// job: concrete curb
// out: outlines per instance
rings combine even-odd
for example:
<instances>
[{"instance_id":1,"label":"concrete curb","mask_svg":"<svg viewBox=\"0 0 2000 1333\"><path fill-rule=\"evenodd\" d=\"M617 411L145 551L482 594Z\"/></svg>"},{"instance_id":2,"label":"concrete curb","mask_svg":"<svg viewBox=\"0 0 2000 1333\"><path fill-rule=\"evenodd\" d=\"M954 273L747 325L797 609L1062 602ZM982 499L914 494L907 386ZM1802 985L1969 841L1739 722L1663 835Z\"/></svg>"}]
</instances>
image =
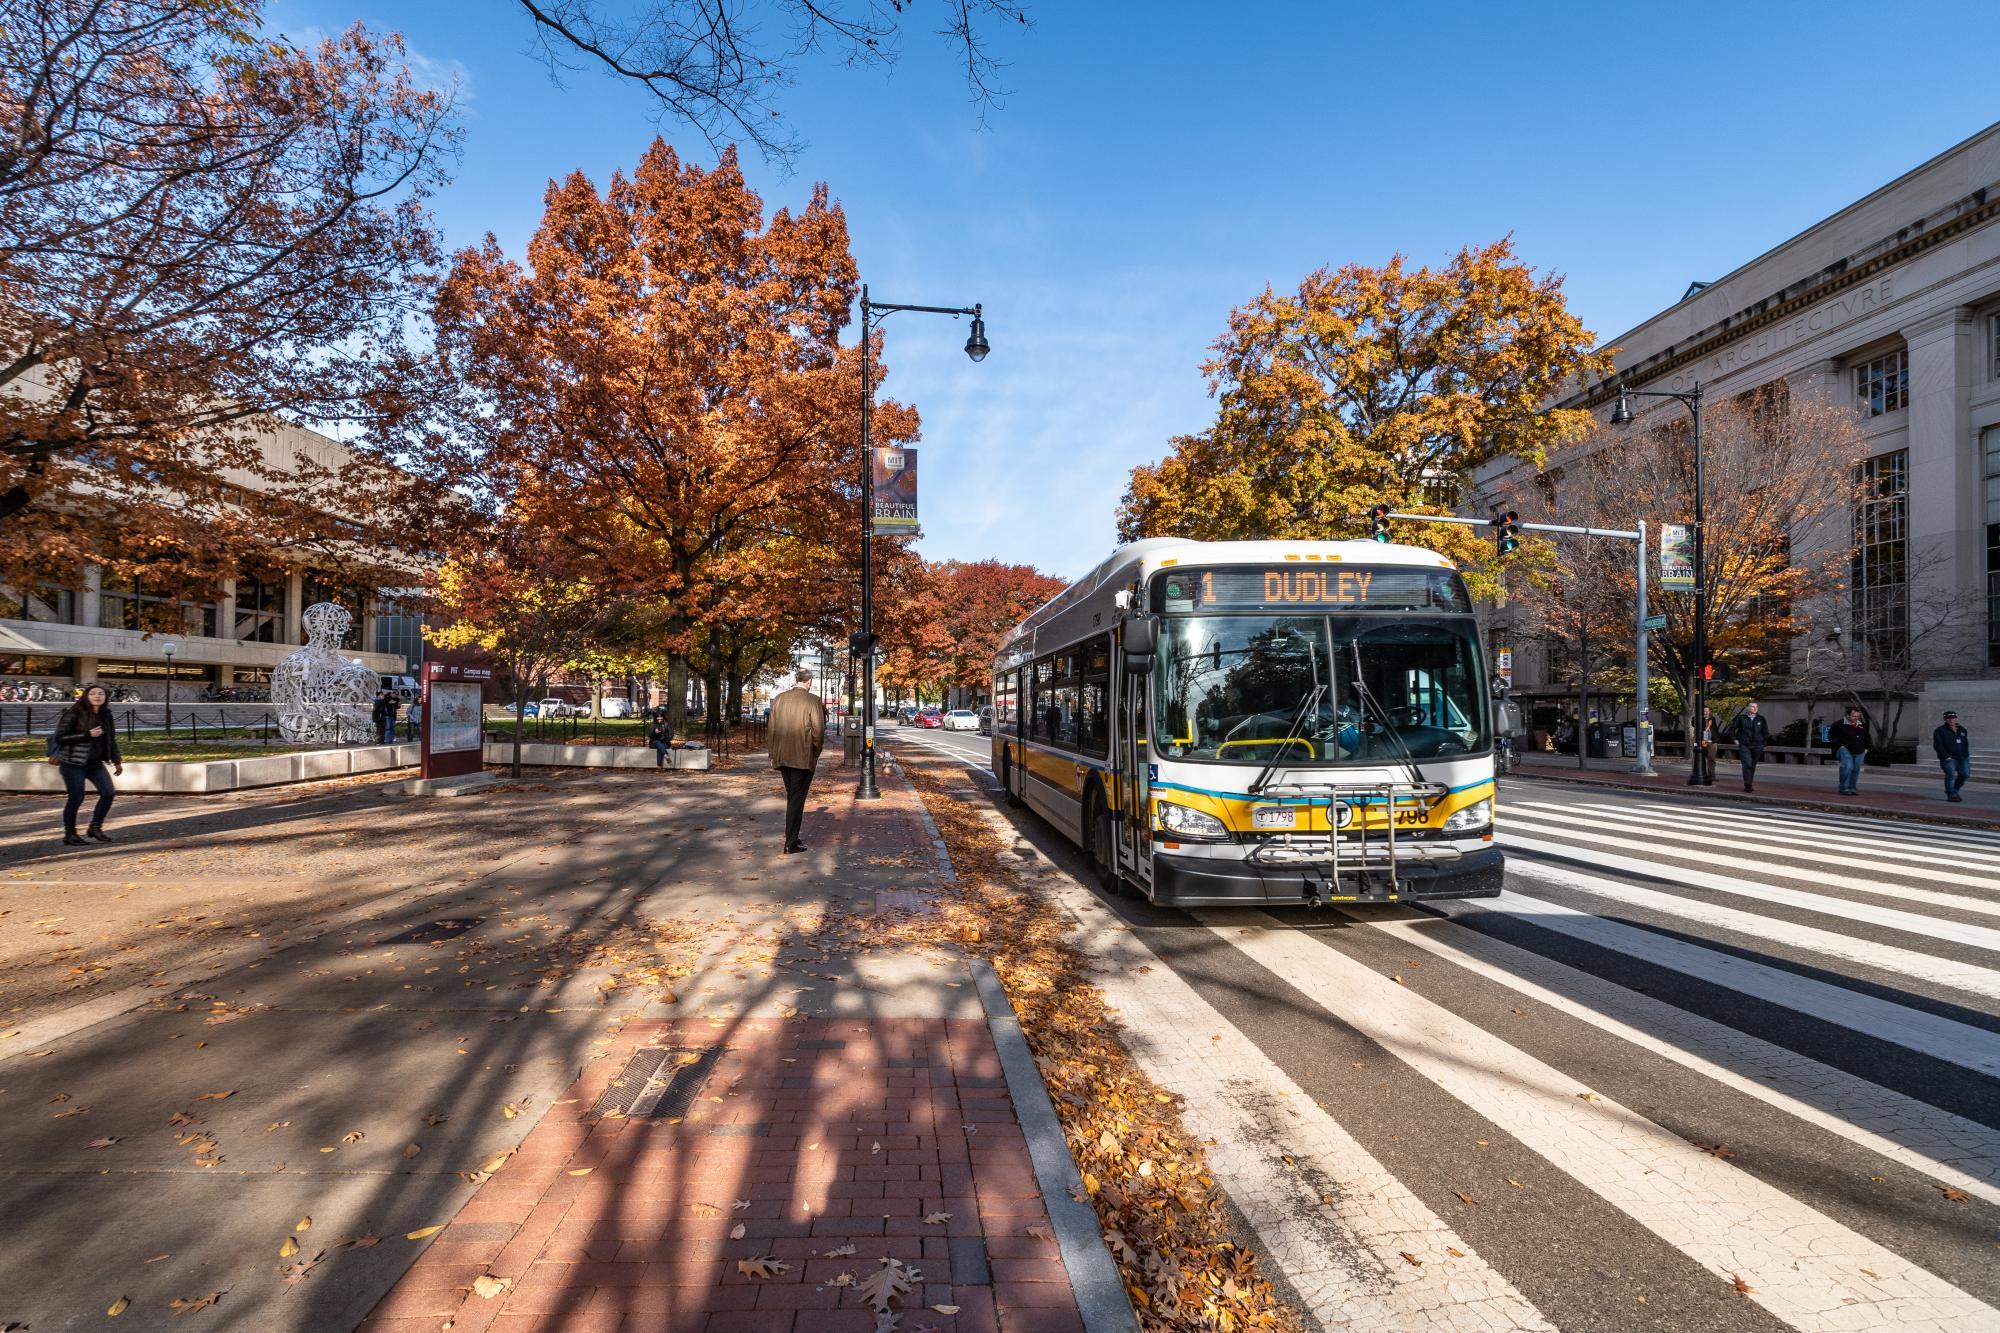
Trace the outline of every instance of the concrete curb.
<instances>
[{"instance_id":1,"label":"concrete curb","mask_svg":"<svg viewBox=\"0 0 2000 1333\"><path fill-rule=\"evenodd\" d=\"M1785 797L1703 788L1666 788L1657 784L1620 780L1616 776L1534 771L1533 766L1519 766L1505 776L1530 780L1633 791L1691 795L1748 806L1956 826L1985 831L2000 830L2000 816L1982 816L1942 810L1906 810L1838 803L1815 797Z\"/></svg>"},{"instance_id":2,"label":"concrete curb","mask_svg":"<svg viewBox=\"0 0 2000 1333\"><path fill-rule=\"evenodd\" d=\"M1072 1190L1081 1191L1080 1173L1069 1150L1048 1093L1011 1004L994 969L984 959L972 959L971 966L1014 1106L1030 1151L1036 1176L1087 1333L1137 1333L1140 1325L1106 1245L1095 1209L1073 1197Z\"/></svg>"}]
</instances>

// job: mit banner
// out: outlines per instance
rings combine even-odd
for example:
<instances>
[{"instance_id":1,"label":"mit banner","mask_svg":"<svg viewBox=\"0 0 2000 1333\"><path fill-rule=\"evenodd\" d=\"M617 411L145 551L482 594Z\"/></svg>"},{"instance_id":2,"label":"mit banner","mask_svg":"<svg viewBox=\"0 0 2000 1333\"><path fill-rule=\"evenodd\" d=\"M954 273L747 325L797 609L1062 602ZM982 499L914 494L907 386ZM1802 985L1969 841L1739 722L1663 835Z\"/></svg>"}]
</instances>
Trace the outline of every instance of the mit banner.
<instances>
[{"instance_id":1,"label":"mit banner","mask_svg":"<svg viewBox=\"0 0 2000 1333\"><path fill-rule=\"evenodd\" d=\"M1663 524L1660 529L1660 588L1665 591L1692 592L1696 585L1695 561L1691 526L1678 524Z\"/></svg>"},{"instance_id":2,"label":"mit banner","mask_svg":"<svg viewBox=\"0 0 2000 1333\"><path fill-rule=\"evenodd\" d=\"M912 447L874 447L872 451L873 529L875 535L898 536L914 536L919 531L917 482L918 450Z\"/></svg>"}]
</instances>

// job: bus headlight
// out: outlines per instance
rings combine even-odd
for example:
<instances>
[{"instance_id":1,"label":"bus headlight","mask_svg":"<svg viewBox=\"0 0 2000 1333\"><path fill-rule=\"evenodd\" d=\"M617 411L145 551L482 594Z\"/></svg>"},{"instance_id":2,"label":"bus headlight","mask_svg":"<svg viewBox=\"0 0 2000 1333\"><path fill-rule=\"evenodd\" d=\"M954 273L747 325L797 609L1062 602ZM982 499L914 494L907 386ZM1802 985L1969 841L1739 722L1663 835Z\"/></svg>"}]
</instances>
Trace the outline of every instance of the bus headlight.
<instances>
[{"instance_id":1,"label":"bus headlight","mask_svg":"<svg viewBox=\"0 0 2000 1333\"><path fill-rule=\"evenodd\" d=\"M1227 829L1221 820L1209 814L1167 801L1159 801L1156 807L1159 826L1163 832L1178 837L1192 839L1221 839L1227 837Z\"/></svg>"},{"instance_id":2,"label":"bus headlight","mask_svg":"<svg viewBox=\"0 0 2000 1333\"><path fill-rule=\"evenodd\" d=\"M1442 826L1445 833L1468 833L1485 829L1492 821L1492 800L1482 799L1449 815Z\"/></svg>"}]
</instances>

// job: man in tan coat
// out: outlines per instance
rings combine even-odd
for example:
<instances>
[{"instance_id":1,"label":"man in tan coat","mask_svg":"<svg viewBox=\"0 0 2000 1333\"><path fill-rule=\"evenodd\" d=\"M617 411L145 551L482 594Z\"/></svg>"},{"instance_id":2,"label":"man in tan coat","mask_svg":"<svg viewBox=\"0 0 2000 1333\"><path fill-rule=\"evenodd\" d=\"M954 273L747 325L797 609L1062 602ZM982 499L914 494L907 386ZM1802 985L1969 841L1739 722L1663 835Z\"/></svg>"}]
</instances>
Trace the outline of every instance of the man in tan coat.
<instances>
[{"instance_id":1,"label":"man in tan coat","mask_svg":"<svg viewBox=\"0 0 2000 1333\"><path fill-rule=\"evenodd\" d=\"M825 736L825 708L811 687L813 678L811 671L799 670L794 687L777 696L771 707L768 728L768 750L773 767L781 773L786 791L785 855L806 851L799 837L804 806Z\"/></svg>"}]
</instances>

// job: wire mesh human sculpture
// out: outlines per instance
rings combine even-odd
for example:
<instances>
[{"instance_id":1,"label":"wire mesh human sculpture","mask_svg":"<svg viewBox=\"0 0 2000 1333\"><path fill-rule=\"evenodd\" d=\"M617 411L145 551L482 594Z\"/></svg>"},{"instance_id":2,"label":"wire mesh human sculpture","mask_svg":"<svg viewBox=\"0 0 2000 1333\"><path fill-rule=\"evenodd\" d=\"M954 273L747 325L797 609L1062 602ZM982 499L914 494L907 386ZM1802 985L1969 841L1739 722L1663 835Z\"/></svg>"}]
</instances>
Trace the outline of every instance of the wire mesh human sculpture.
<instances>
[{"instance_id":1,"label":"wire mesh human sculpture","mask_svg":"<svg viewBox=\"0 0 2000 1333\"><path fill-rule=\"evenodd\" d=\"M270 694L281 734L289 743L351 743L369 741L374 735L371 712L380 681L376 673L360 663L342 657L339 650L353 623L350 613L335 603L323 602L308 607L301 616L307 644L283 659L272 673Z\"/></svg>"}]
</instances>

